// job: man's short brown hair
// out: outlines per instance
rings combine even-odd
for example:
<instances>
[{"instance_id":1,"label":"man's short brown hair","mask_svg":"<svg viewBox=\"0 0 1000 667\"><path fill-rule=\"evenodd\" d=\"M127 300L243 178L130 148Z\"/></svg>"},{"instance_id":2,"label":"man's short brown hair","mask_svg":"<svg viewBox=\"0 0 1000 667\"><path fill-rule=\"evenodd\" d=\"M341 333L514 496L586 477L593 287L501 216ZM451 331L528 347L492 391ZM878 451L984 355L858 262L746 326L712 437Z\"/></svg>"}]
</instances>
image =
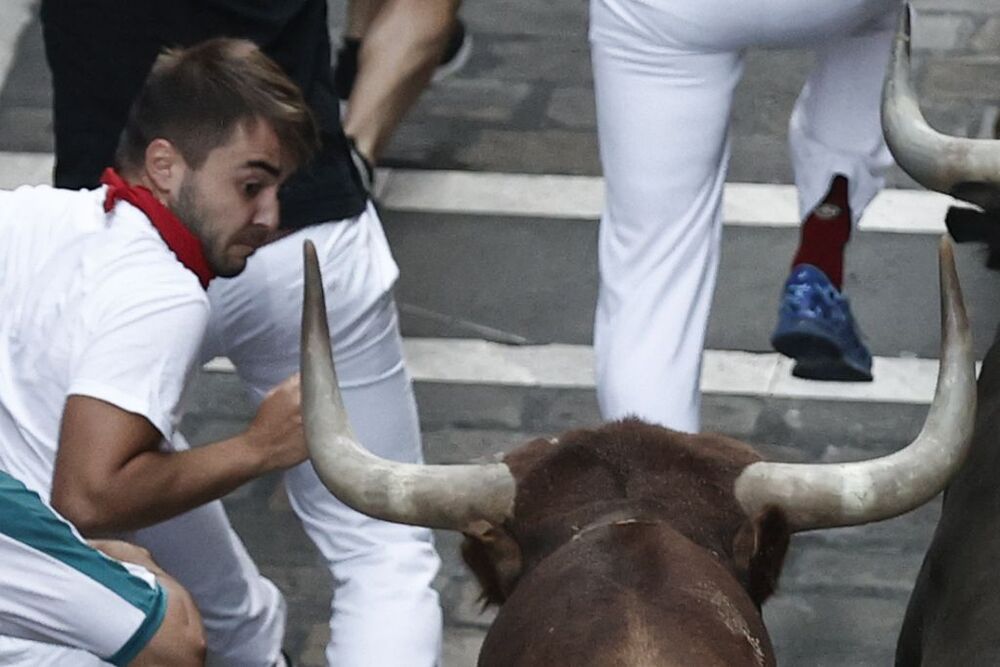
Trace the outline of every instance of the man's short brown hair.
<instances>
[{"instance_id":1,"label":"man's short brown hair","mask_svg":"<svg viewBox=\"0 0 1000 667\"><path fill-rule=\"evenodd\" d=\"M240 123L264 120L274 129L284 152L297 166L307 162L318 147L317 127L299 89L274 62L249 41L217 37L185 49L167 50L158 57L132 106L116 152L116 164L123 170L137 169L143 165L147 146L157 138L165 139L175 146L189 166L198 169L212 150L226 143Z\"/></svg>"}]
</instances>

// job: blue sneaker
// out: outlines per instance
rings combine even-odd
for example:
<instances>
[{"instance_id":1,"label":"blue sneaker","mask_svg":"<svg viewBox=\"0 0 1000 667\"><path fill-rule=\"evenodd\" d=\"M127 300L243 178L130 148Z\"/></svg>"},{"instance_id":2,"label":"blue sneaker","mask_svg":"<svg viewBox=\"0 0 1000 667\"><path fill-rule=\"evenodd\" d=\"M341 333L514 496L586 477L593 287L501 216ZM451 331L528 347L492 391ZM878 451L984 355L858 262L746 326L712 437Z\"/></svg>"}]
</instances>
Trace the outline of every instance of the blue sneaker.
<instances>
[{"instance_id":1,"label":"blue sneaker","mask_svg":"<svg viewBox=\"0 0 1000 667\"><path fill-rule=\"evenodd\" d=\"M801 264L794 267L785 284L780 306L777 326L771 338L772 345L776 351L797 361L792 374L805 379L845 381L871 381L871 354L861 339L846 297L839 292L821 270L811 264Z\"/></svg>"}]
</instances>

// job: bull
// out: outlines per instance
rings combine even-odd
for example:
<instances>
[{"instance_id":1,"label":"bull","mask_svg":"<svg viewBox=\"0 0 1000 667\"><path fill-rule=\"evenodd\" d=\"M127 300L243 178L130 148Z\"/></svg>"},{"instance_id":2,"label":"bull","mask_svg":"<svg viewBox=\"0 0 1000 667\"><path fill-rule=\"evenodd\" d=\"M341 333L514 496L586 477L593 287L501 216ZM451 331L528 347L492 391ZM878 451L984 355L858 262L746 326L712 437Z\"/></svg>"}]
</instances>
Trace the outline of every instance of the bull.
<instances>
[{"instance_id":1,"label":"bull","mask_svg":"<svg viewBox=\"0 0 1000 667\"><path fill-rule=\"evenodd\" d=\"M922 430L910 445L890 455L869 461L824 465L767 463L747 444L719 435L681 433L631 419L527 442L496 463L476 465L415 465L381 460L362 448L353 435L341 400L331 355L321 278L313 247L307 243L302 353L303 411L309 453L322 482L342 501L361 512L389 521L463 531L463 555L480 581L487 601L503 604L484 641L479 660L481 667L665 665L775 665L775 657L759 608L775 588L791 532L877 521L909 511L936 495L963 460L973 426L975 371L970 336L949 242L941 240L942 358L936 391Z\"/></svg>"},{"instance_id":2,"label":"bull","mask_svg":"<svg viewBox=\"0 0 1000 667\"><path fill-rule=\"evenodd\" d=\"M931 665L1000 665L1000 631L996 630L1000 611L1000 586L997 582L1000 559L1000 451L996 442L1000 421L1000 343L995 339L984 359L977 388L979 406L967 461L945 491L940 518L909 601L897 645L896 664L900 666ZM980 210L953 207L948 216L949 231L960 240L978 238L982 231L992 247L990 264L996 264L1000 215L1000 141L948 137L932 130L921 114L910 80L910 12L905 13L897 35L883 100L883 124L887 141L899 165L922 185L977 205Z\"/></svg>"}]
</instances>

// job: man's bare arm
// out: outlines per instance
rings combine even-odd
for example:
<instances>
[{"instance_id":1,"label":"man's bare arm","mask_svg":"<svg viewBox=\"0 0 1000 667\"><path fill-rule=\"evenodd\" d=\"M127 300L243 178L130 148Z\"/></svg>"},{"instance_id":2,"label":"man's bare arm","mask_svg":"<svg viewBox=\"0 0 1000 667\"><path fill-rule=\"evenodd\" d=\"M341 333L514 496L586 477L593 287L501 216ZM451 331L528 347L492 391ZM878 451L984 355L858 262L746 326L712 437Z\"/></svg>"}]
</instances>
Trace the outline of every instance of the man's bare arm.
<instances>
[{"instance_id":1,"label":"man's bare arm","mask_svg":"<svg viewBox=\"0 0 1000 667\"><path fill-rule=\"evenodd\" d=\"M161 625L149 642L130 663L130 667L199 667L204 665L206 648L201 617L191 596L182 586L155 563L148 551L132 544L111 540L92 540L91 545L115 559L140 565L152 572L167 593L167 608Z\"/></svg>"},{"instance_id":2,"label":"man's bare arm","mask_svg":"<svg viewBox=\"0 0 1000 667\"><path fill-rule=\"evenodd\" d=\"M160 434L146 418L92 397L70 395L64 410L52 489L51 505L86 535L99 535L145 527L177 515L222 496L251 479L270 471L290 467L304 460L307 455L301 421L299 384L297 374L274 389L265 399L248 429L235 437L182 452L159 452Z\"/></svg>"},{"instance_id":3,"label":"man's bare arm","mask_svg":"<svg viewBox=\"0 0 1000 667\"><path fill-rule=\"evenodd\" d=\"M348 7L359 15L348 19L365 26L360 54L357 79L349 100L344 125L345 134L353 138L359 151L372 164L376 164L395 129L429 83L436 67L440 63L455 21L459 0L390 0L369 2L351 2Z\"/></svg>"}]
</instances>

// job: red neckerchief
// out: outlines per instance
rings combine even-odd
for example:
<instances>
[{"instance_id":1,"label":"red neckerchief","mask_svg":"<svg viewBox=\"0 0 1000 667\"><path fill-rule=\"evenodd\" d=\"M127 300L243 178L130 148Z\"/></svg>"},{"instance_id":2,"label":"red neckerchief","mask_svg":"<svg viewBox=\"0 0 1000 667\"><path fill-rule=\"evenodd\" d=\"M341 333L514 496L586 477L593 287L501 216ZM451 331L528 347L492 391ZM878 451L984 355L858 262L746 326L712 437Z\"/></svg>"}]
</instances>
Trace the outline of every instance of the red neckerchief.
<instances>
[{"instance_id":1,"label":"red neckerchief","mask_svg":"<svg viewBox=\"0 0 1000 667\"><path fill-rule=\"evenodd\" d=\"M150 190L142 186L133 185L124 180L114 169L109 167L102 174L101 183L107 186L104 208L109 213L114 207L117 200L123 200L135 206L147 216L164 241L180 262L197 276L203 288L207 289L209 282L215 275L205 257L200 241L188 228L184 226L174 213L156 199Z\"/></svg>"}]
</instances>

